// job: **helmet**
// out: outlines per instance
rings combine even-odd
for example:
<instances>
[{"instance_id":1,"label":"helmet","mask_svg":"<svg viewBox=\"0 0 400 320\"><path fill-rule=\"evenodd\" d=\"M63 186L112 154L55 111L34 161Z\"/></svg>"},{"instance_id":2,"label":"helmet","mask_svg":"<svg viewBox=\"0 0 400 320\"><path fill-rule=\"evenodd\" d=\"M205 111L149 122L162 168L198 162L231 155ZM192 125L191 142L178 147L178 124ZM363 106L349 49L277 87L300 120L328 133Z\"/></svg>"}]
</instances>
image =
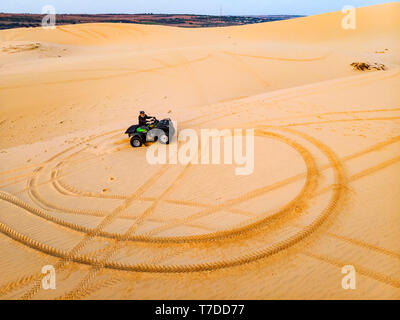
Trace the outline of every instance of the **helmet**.
<instances>
[{"instance_id":1,"label":"helmet","mask_svg":"<svg viewBox=\"0 0 400 320\"><path fill-rule=\"evenodd\" d=\"M140 111L140 114L145 114L145 112L144 111Z\"/></svg>"}]
</instances>

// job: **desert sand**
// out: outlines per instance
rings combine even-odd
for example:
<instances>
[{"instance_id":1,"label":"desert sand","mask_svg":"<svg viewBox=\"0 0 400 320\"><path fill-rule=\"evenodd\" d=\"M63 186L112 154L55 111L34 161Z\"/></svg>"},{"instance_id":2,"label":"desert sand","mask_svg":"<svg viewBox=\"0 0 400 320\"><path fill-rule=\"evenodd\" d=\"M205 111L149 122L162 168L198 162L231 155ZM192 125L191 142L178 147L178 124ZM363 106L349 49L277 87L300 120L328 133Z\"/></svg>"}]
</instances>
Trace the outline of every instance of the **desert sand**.
<instances>
[{"instance_id":1,"label":"desert sand","mask_svg":"<svg viewBox=\"0 0 400 320\"><path fill-rule=\"evenodd\" d=\"M336 12L292 20L226 28L188 29L147 25L91 24L59 26L54 31L37 28L0 31L0 299L400 299L400 49L400 2L356 9L356 30L341 28L342 12ZM146 160L146 148L132 149L124 132L126 128L137 121L137 113L142 109L159 118L169 117L178 122L179 129L224 128L255 129L255 171L249 176L236 176L234 168L228 165L150 165ZM356 290L342 289L342 266L353 265L356 271ZM52 264L56 271L56 290L42 289L42 267ZM354 62L384 63L386 70L358 71L349 66Z\"/></svg>"}]
</instances>

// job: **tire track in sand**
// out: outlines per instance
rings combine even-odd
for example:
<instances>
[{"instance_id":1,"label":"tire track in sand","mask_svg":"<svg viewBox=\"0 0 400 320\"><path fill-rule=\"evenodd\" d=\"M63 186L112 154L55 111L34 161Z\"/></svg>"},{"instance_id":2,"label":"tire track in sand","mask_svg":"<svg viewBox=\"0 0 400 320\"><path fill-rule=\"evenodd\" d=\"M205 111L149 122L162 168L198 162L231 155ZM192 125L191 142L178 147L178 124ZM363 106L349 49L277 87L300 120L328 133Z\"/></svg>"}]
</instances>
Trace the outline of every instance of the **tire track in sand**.
<instances>
[{"instance_id":1,"label":"tire track in sand","mask_svg":"<svg viewBox=\"0 0 400 320\"><path fill-rule=\"evenodd\" d=\"M90 270L88 274L78 285L78 286L60 298L65 299L77 299L82 298L89 293L87 289L95 278L99 271L104 268L105 263L111 259L117 252L120 249L127 245L125 242L115 239L113 244L108 247L105 251L104 258L100 260L98 265L93 266ZM127 236L131 235L144 220L145 217L149 215L155 210L158 205L165 197L169 193L176 187L179 182L184 176L191 166L189 163L182 171L178 176L162 193L151 206L144 211L135 222L135 223L131 225L124 235ZM102 287L98 287L99 290Z\"/></svg>"},{"instance_id":2,"label":"tire track in sand","mask_svg":"<svg viewBox=\"0 0 400 320\"><path fill-rule=\"evenodd\" d=\"M203 263L192 265L166 265L128 264L116 262L105 262L104 268L128 271L143 272L173 273L180 272L194 272L207 271L236 266L247 263L270 256L288 248L296 244L300 241L314 233L318 227L324 223L329 216L331 216L337 206L344 189L345 180L340 163L334 154L326 145L322 150L327 156L332 165L335 170L335 187L328 205L308 226L286 239L267 247L245 255L238 257L210 263ZM92 265L97 264L99 261L95 259L90 259L82 255L75 254L69 256L70 261ZM23 241L20 234L14 231L10 236L19 241ZM54 249L46 245L41 244L48 253L57 254ZM4 232L2 224L0 225L1 228Z\"/></svg>"},{"instance_id":3,"label":"tire track in sand","mask_svg":"<svg viewBox=\"0 0 400 320\"><path fill-rule=\"evenodd\" d=\"M373 279L388 285L396 288L400 288L400 280L393 277L382 274L363 267L359 265L351 263L356 270L356 272L365 276ZM303 252L302 254L309 257L319 260L337 267L341 268L350 263L343 261L326 256L313 253L309 252Z\"/></svg>"},{"instance_id":4,"label":"tire track in sand","mask_svg":"<svg viewBox=\"0 0 400 320\"><path fill-rule=\"evenodd\" d=\"M297 143L293 141L275 133L263 133L262 135L278 139L292 146L302 156L307 168L307 173L297 175L270 185L251 191L246 194L222 204L215 206L202 207L203 211L199 212L196 216L191 216L184 221L181 220L170 225L166 225L163 229L167 229L173 226L191 222L200 216L204 216L222 210L228 210L233 206L260 196L266 193L299 180L299 179L306 178L305 184L299 194L288 204L281 209L275 212L274 214L254 222L247 226L243 226L234 230L220 231L208 234L196 236L176 237L155 237L148 235L122 235L117 233L103 232L99 232L99 236L115 239L122 241L151 242L155 243L166 242L174 243L193 242L202 242L226 239L245 234L255 230L293 211L305 206L304 199L316 189L318 172L317 173L316 165L310 153ZM67 226L77 231L83 231L77 226L69 223ZM153 206L150 206L148 213L153 210ZM38 199L46 204L46 200ZM34 186L31 186L32 191L35 191ZM52 222L59 222L57 219ZM39 196L34 193L36 198Z\"/></svg>"},{"instance_id":5,"label":"tire track in sand","mask_svg":"<svg viewBox=\"0 0 400 320\"><path fill-rule=\"evenodd\" d=\"M72 257L76 255L88 242L98 235L104 227L110 224L118 214L127 208L137 197L142 195L160 176L164 174L167 168L166 166L162 166L157 172L132 194L130 198L126 200L120 205L109 215L104 218L95 229L86 234L82 240L70 251L66 254L67 255L63 254L60 261L54 266L56 270L64 266L70 262ZM40 281L36 281L36 282L32 289L26 292L22 297L22 299L30 299L37 293L41 286Z\"/></svg>"}]
</instances>

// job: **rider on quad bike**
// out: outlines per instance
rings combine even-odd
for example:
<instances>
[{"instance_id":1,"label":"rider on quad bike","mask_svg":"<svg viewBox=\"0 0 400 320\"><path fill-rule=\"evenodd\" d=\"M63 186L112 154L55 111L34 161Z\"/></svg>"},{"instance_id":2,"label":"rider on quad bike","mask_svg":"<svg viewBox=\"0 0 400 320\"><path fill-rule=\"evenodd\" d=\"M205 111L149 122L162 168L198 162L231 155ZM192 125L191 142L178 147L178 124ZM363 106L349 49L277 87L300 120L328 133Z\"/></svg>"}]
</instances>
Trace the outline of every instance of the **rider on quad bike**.
<instances>
[{"instance_id":1,"label":"rider on quad bike","mask_svg":"<svg viewBox=\"0 0 400 320\"><path fill-rule=\"evenodd\" d=\"M141 111L138 119L139 125L134 125L128 128L125 133L129 135L131 146L135 148L140 147L143 145L147 146L147 142L154 142L158 141L162 144L169 144L171 139L175 135L176 131L170 118L166 118L168 119L159 120L154 117L147 116L145 112Z\"/></svg>"},{"instance_id":2,"label":"rider on quad bike","mask_svg":"<svg viewBox=\"0 0 400 320\"><path fill-rule=\"evenodd\" d=\"M138 119L139 126L144 126L148 127L151 126L152 123L154 123L155 118L147 115L144 111L140 111L140 113Z\"/></svg>"}]
</instances>

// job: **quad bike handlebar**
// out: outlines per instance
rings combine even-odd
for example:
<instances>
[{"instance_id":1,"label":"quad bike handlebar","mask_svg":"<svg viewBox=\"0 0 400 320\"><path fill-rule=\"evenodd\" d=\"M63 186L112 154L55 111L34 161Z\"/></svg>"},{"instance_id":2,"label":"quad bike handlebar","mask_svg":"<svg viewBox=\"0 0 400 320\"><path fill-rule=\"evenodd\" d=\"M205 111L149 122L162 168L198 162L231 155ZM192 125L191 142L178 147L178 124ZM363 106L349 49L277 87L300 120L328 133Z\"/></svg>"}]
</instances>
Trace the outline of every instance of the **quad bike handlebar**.
<instances>
[{"instance_id":1,"label":"quad bike handlebar","mask_svg":"<svg viewBox=\"0 0 400 320\"><path fill-rule=\"evenodd\" d=\"M159 122L160 121L156 118L154 117L152 118L150 119L152 120L148 120L147 123L150 127L152 127L156 126Z\"/></svg>"}]
</instances>

